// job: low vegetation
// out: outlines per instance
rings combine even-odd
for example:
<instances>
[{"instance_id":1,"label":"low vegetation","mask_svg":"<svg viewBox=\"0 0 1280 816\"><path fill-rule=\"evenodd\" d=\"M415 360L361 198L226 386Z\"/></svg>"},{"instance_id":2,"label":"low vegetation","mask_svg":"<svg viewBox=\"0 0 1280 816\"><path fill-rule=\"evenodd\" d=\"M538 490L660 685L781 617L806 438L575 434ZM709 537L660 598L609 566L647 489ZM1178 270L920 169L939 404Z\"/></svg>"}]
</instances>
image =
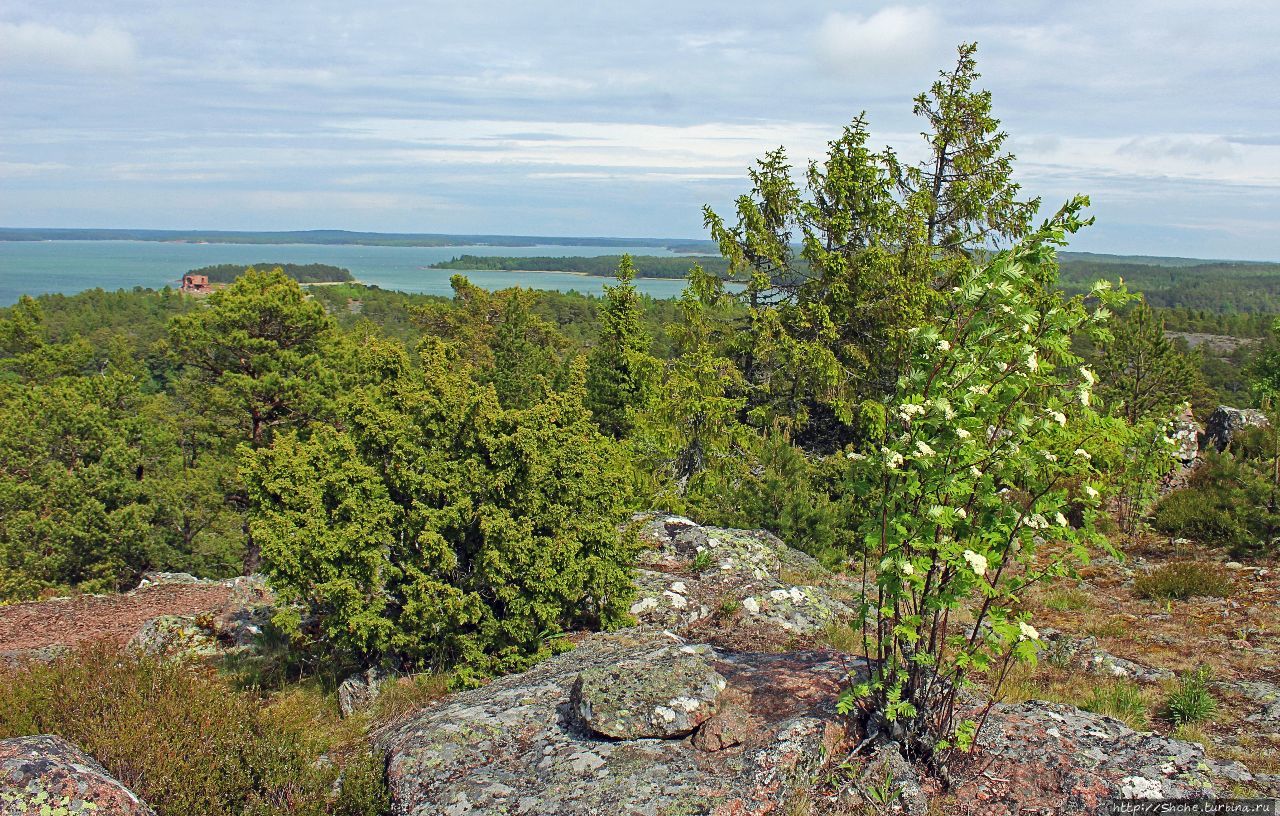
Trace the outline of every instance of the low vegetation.
<instances>
[{"instance_id":1,"label":"low vegetation","mask_svg":"<svg viewBox=\"0 0 1280 816\"><path fill-rule=\"evenodd\" d=\"M1218 705L1209 688L1211 673L1207 666L1179 677L1177 686L1170 694L1163 705L1162 714L1175 725L1192 725L1210 720L1214 717L1218 709Z\"/></svg>"},{"instance_id":2,"label":"low vegetation","mask_svg":"<svg viewBox=\"0 0 1280 816\"><path fill-rule=\"evenodd\" d=\"M163 816L374 816L385 813L388 805L380 758L372 753L355 723L340 722L333 700L304 685L270 697L236 689L230 681L204 668L122 652L114 645L92 645L51 661L0 670L0 738L53 732L80 745Z\"/></svg>"},{"instance_id":3,"label":"low vegetation","mask_svg":"<svg viewBox=\"0 0 1280 816\"><path fill-rule=\"evenodd\" d=\"M1165 599L1182 600L1194 597L1228 597L1232 591L1232 582L1228 574L1218 566L1195 562L1185 561L1161 565L1148 574L1135 579L1134 592L1138 597L1161 600Z\"/></svg>"}]
</instances>

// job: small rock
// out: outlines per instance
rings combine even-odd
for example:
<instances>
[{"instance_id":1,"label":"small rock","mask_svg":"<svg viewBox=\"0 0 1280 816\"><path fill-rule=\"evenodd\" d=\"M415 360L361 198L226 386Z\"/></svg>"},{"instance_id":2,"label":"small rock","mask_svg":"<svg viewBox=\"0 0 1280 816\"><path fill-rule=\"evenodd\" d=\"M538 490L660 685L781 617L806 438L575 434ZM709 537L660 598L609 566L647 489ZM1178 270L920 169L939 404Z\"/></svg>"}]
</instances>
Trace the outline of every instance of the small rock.
<instances>
[{"instance_id":1,"label":"small rock","mask_svg":"<svg viewBox=\"0 0 1280 816\"><path fill-rule=\"evenodd\" d=\"M350 676L343 680L338 687L338 698L341 715L345 718L372 705L380 694L382 686L393 675L378 668L370 668L364 672Z\"/></svg>"},{"instance_id":2,"label":"small rock","mask_svg":"<svg viewBox=\"0 0 1280 816\"><path fill-rule=\"evenodd\" d=\"M726 705L708 719L698 728L693 737L693 745L704 752L717 752L743 743L750 734L753 726L750 715L743 709L735 705Z\"/></svg>"},{"instance_id":3,"label":"small rock","mask_svg":"<svg viewBox=\"0 0 1280 816\"><path fill-rule=\"evenodd\" d=\"M1206 450L1210 445L1219 452L1226 450L1239 432L1250 427L1267 427L1269 423L1264 412L1254 409L1237 409L1229 406L1219 405L1208 419L1199 446L1200 450Z\"/></svg>"},{"instance_id":4,"label":"small rock","mask_svg":"<svg viewBox=\"0 0 1280 816\"><path fill-rule=\"evenodd\" d=\"M582 723L595 733L617 739L670 738L687 735L715 713L717 697L727 683L704 656L710 650L691 647L667 647L662 649L622 661L610 667L590 667L580 673L572 689L571 703Z\"/></svg>"},{"instance_id":5,"label":"small rock","mask_svg":"<svg viewBox=\"0 0 1280 816\"><path fill-rule=\"evenodd\" d=\"M1236 561L1229 561L1224 564L1224 568L1231 570L1245 570L1245 565L1240 562Z\"/></svg>"},{"instance_id":6,"label":"small rock","mask_svg":"<svg viewBox=\"0 0 1280 816\"><path fill-rule=\"evenodd\" d=\"M145 622L129 642L128 646L145 654L181 660L201 659L218 655L218 643L213 633L199 624L194 616L163 615Z\"/></svg>"},{"instance_id":7,"label":"small rock","mask_svg":"<svg viewBox=\"0 0 1280 816\"><path fill-rule=\"evenodd\" d=\"M907 816L925 816L929 811L928 800L921 786L918 772L903 756L898 743L889 743L878 748L871 756L854 785L874 804L897 805Z\"/></svg>"}]
</instances>

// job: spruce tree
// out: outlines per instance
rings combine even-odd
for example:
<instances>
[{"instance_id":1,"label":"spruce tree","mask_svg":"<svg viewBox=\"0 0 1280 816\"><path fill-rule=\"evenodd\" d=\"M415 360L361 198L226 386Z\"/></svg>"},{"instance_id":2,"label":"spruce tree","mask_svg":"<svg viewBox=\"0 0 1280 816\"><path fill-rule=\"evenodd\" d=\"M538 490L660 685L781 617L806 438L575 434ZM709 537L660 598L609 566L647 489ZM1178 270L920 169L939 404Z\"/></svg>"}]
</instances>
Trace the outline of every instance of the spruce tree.
<instances>
[{"instance_id":1,"label":"spruce tree","mask_svg":"<svg viewBox=\"0 0 1280 816\"><path fill-rule=\"evenodd\" d=\"M588 359L587 378L587 403L599 428L604 433L618 439L627 437L633 429L633 414L644 407L652 392L657 364L649 352L651 340L643 324L643 312L640 297L633 283L635 268L629 255L623 255L616 273L617 285L605 287L604 302L600 318L602 324L598 340Z\"/></svg>"}]
</instances>

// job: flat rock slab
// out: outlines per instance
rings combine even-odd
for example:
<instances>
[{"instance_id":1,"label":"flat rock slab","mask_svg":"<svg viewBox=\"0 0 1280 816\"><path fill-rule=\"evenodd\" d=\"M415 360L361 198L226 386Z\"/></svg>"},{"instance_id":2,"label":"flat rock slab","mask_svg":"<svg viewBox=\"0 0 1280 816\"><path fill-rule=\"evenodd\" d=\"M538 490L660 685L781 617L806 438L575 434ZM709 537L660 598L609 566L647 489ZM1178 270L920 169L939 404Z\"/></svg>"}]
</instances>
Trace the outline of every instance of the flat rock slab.
<instances>
[{"instance_id":1,"label":"flat rock slab","mask_svg":"<svg viewBox=\"0 0 1280 816\"><path fill-rule=\"evenodd\" d=\"M572 651L545 661L524 674L503 677L484 687L456 694L426 709L382 739L389 755L388 773L395 816L521 814L571 816L658 816L662 814L747 814L777 812L797 784L807 785L821 758L845 738L843 722L833 709L844 678L857 661L846 663L833 653L803 652L781 655L704 651L700 656L726 683L716 698L725 720L705 742L708 751L695 746L701 727L687 739L613 739L594 733L581 723L572 701L578 677L630 663L642 672L650 669L639 657L671 649L675 644L665 635L637 630L589 636Z\"/></svg>"},{"instance_id":2,"label":"flat rock slab","mask_svg":"<svg viewBox=\"0 0 1280 816\"><path fill-rule=\"evenodd\" d=\"M596 734L617 739L670 738L688 735L716 712L718 697L727 682L711 665L707 657L711 650L706 646L667 646L606 666L587 667L579 675L571 692L571 703L582 724Z\"/></svg>"},{"instance_id":3,"label":"flat rock slab","mask_svg":"<svg viewBox=\"0 0 1280 816\"><path fill-rule=\"evenodd\" d=\"M0 740L0 816L36 816L40 814L58 814L62 816L155 816L155 812L83 751L60 737L49 735L42 735Z\"/></svg>"},{"instance_id":4,"label":"flat rock slab","mask_svg":"<svg viewBox=\"0 0 1280 816\"><path fill-rule=\"evenodd\" d=\"M1015 816L1028 813L1092 814L1106 812L1107 803L1117 797L1144 799L1201 799L1215 796L1214 778L1248 781L1252 778L1239 763L1220 763L1207 759L1202 746L1148 732L1136 732L1112 718L1053 703L1030 701L1014 705L996 704L992 709L975 751L956 760L951 772L957 783L954 814L992 816Z\"/></svg>"}]
</instances>

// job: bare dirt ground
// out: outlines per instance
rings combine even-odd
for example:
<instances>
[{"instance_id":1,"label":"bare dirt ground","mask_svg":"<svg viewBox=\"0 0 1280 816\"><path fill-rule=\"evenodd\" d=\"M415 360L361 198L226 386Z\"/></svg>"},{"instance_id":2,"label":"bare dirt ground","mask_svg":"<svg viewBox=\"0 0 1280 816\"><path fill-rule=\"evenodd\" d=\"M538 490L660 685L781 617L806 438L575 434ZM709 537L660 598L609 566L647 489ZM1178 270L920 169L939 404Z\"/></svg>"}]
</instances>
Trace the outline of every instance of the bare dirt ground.
<instances>
[{"instance_id":1,"label":"bare dirt ground","mask_svg":"<svg viewBox=\"0 0 1280 816\"><path fill-rule=\"evenodd\" d=\"M84 641L104 640L126 643L147 620L163 615L190 615L219 610L228 602L231 591L228 587L216 585L199 586L162 584L143 588L126 594L85 596L29 602L0 607L0 654L24 650L73 646Z\"/></svg>"}]
</instances>

